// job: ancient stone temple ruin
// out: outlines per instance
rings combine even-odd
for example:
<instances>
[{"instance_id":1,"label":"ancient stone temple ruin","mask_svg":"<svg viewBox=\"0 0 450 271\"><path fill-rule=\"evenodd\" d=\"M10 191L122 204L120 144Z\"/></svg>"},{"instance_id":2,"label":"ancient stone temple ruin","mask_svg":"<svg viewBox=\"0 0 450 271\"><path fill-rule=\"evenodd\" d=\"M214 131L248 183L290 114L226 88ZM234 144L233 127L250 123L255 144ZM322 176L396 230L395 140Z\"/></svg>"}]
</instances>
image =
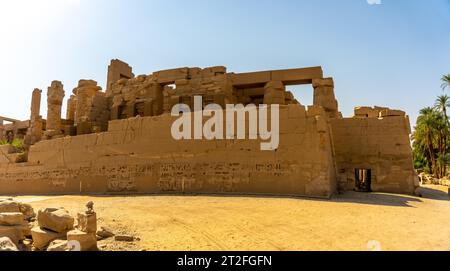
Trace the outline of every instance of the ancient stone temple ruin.
<instances>
[{"instance_id":1,"label":"ancient stone temple ruin","mask_svg":"<svg viewBox=\"0 0 450 271\"><path fill-rule=\"evenodd\" d=\"M411 132L409 120L404 112L382 107L356 107L354 117L344 118L339 111L332 78L325 78L320 67L240 73L227 72L226 67L184 68L165 70L135 77L130 66L120 60L113 60L108 68L107 84L105 92L94 80L81 80L69 96L60 81L53 81L47 91L47 118L43 119L40 112L41 90L33 90L30 120L21 122L15 120L7 125L0 124L0 136L4 138L8 134L25 140L25 159L14 159L18 153L8 145L0 146L0 194L130 193L207 193L260 194L328 197L340 191L350 190L413 193L416 187L417 178L414 170L409 136ZM185 104L193 108L195 96L202 96L203 106L216 103L224 108L226 104L279 104L280 135L278 149L263 152L260 148L261 139L189 140L175 140L171 133L171 127L176 118L170 114L174 104ZM313 105L303 106L288 89L290 85L312 84L314 95ZM67 97L67 111L63 120L61 110L64 97Z\"/></svg>"}]
</instances>

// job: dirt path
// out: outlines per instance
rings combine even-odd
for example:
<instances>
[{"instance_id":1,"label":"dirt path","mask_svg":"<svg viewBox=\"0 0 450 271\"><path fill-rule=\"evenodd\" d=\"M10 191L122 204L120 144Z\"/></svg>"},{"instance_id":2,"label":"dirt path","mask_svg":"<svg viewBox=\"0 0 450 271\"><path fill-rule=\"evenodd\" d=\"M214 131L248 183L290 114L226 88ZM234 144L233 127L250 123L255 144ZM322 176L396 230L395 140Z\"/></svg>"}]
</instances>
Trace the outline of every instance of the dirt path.
<instances>
[{"instance_id":1,"label":"dirt path","mask_svg":"<svg viewBox=\"0 0 450 271\"><path fill-rule=\"evenodd\" d=\"M374 240L380 243L383 250L450 250L450 197L444 193L443 187L430 186L423 188L424 198L403 195L347 193L328 200L252 197L192 196L153 196L119 197L67 196L45 197L18 197L18 200L30 202L35 209L44 207L63 206L74 214L84 209L84 204L90 200L94 201L99 218L99 225L104 225L118 232L130 234L140 237L140 241L133 243L118 243L110 240L102 242L107 250L294 250L367 250L367 243Z\"/></svg>"}]
</instances>

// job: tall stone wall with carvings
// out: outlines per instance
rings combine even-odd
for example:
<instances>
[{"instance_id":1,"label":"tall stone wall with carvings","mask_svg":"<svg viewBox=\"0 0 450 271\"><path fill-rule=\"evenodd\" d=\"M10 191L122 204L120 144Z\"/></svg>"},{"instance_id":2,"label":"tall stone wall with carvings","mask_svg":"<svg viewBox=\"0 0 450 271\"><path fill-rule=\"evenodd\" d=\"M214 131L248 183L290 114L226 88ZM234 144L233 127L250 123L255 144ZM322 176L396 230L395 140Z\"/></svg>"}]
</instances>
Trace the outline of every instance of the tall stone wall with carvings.
<instances>
[{"instance_id":1,"label":"tall stone wall with carvings","mask_svg":"<svg viewBox=\"0 0 450 271\"><path fill-rule=\"evenodd\" d=\"M352 190L355 186L355 169L364 169L371 170L371 190L377 192L405 193L413 194L418 184L418 180L413 165L412 153L410 139L411 130L409 120L404 112L382 108L356 108L354 118L332 119L331 123L336 160L336 164L338 175L338 182L341 190Z\"/></svg>"},{"instance_id":2,"label":"tall stone wall with carvings","mask_svg":"<svg viewBox=\"0 0 450 271\"><path fill-rule=\"evenodd\" d=\"M61 138L39 142L30 149L28 165L0 165L0 194L11 194L112 193L219 193L268 194L325 197L331 196L337 188L330 130L327 124L325 111L321 108L315 107L306 108L297 104L280 107L280 145L276 151L260 151L261 140L173 140L171 133L171 126L175 118L167 114L156 117L139 117L109 122L108 132Z\"/></svg>"}]
</instances>

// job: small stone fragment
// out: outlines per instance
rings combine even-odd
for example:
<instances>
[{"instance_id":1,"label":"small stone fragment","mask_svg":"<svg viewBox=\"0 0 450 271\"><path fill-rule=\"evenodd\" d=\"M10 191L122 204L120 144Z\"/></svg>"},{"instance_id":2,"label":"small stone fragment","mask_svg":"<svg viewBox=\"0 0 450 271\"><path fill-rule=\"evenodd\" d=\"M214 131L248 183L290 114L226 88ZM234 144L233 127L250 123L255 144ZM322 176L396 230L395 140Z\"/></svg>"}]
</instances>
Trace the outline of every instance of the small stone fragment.
<instances>
[{"instance_id":1,"label":"small stone fragment","mask_svg":"<svg viewBox=\"0 0 450 271\"><path fill-rule=\"evenodd\" d=\"M10 238L6 237L0 237L0 252L13 251L19 251L19 250L12 240Z\"/></svg>"},{"instance_id":2,"label":"small stone fragment","mask_svg":"<svg viewBox=\"0 0 450 271\"><path fill-rule=\"evenodd\" d=\"M97 231L97 236L101 237L102 239L111 238L109 237L114 237L115 234L110 230L107 228L102 226L100 230Z\"/></svg>"},{"instance_id":3,"label":"small stone fragment","mask_svg":"<svg viewBox=\"0 0 450 271\"><path fill-rule=\"evenodd\" d=\"M79 249L82 251L93 251L98 249L97 246L97 242L96 235L93 233L89 233L83 232L79 230L73 230L67 233L67 239L69 242L74 241L78 242L80 246Z\"/></svg>"},{"instance_id":4,"label":"small stone fragment","mask_svg":"<svg viewBox=\"0 0 450 271\"><path fill-rule=\"evenodd\" d=\"M117 241L130 242L134 241L134 237L133 236L125 235L115 235L114 237L116 242Z\"/></svg>"},{"instance_id":5,"label":"small stone fragment","mask_svg":"<svg viewBox=\"0 0 450 271\"><path fill-rule=\"evenodd\" d=\"M66 240L53 240L49 245L47 249L47 251L67 251L68 247L67 248L68 241Z\"/></svg>"}]
</instances>

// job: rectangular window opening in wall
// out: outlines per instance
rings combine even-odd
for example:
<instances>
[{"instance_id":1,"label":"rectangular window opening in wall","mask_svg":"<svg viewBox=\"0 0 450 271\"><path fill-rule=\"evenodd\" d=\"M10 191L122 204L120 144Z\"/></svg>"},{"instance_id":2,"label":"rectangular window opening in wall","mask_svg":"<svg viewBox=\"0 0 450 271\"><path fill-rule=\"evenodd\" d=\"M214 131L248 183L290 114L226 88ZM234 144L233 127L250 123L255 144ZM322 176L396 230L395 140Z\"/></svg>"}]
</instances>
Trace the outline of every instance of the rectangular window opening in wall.
<instances>
[{"instance_id":1,"label":"rectangular window opening in wall","mask_svg":"<svg viewBox=\"0 0 450 271\"><path fill-rule=\"evenodd\" d=\"M370 192L372 191L371 187L372 177L372 170L370 169L355 169L355 191L362 192Z\"/></svg>"},{"instance_id":2,"label":"rectangular window opening in wall","mask_svg":"<svg viewBox=\"0 0 450 271\"><path fill-rule=\"evenodd\" d=\"M286 90L291 92L294 96L295 99L301 104L306 106L311 105L313 105L314 101L314 90L312 86L312 85L307 84L305 85L290 85L286 87Z\"/></svg>"}]
</instances>

